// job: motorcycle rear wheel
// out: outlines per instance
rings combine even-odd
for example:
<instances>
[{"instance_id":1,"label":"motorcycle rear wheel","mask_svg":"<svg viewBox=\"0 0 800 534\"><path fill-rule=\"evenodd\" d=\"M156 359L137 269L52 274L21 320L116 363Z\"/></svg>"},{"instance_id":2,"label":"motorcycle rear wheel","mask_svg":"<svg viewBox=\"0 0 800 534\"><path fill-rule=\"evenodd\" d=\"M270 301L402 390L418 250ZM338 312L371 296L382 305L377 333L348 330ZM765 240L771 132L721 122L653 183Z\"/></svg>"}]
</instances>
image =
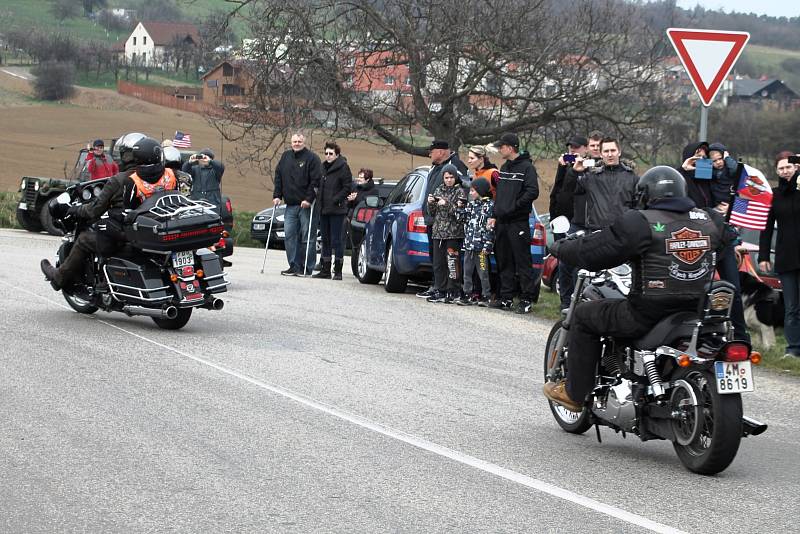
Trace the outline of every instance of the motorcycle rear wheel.
<instances>
[{"instance_id":1,"label":"motorcycle rear wheel","mask_svg":"<svg viewBox=\"0 0 800 534\"><path fill-rule=\"evenodd\" d=\"M700 405L700 410L688 410L686 420L673 422L673 429L678 437L691 438L686 446L674 441L673 446L680 460L687 469L698 474L711 475L721 472L731 464L735 457L741 441L742 431L742 403L740 394L721 395L717 392L715 382L710 372L694 369L680 371L673 377L673 381L682 380L691 385ZM686 396L677 387L671 396L670 403L676 403L672 408L677 410L679 401ZM703 420L697 420L693 414L700 413Z\"/></svg>"},{"instance_id":2,"label":"motorcycle rear wheel","mask_svg":"<svg viewBox=\"0 0 800 534\"><path fill-rule=\"evenodd\" d=\"M567 432L575 434L582 434L591 428L592 424L589 410L585 407L580 413L573 412L553 402L548 399L548 403L555 419L561 428ZM548 368L548 359L550 354L556 349L555 345L558 334L561 329L562 322L560 321L553 326L547 340L546 349L544 356L544 374L546 379Z\"/></svg>"},{"instance_id":3,"label":"motorcycle rear wheel","mask_svg":"<svg viewBox=\"0 0 800 534\"><path fill-rule=\"evenodd\" d=\"M62 289L62 295L71 308L73 308L76 312L89 315L95 313L98 309L98 307L67 290Z\"/></svg>"},{"instance_id":4,"label":"motorcycle rear wheel","mask_svg":"<svg viewBox=\"0 0 800 534\"><path fill-rule=\"evenodd\" d=\"M182 328L187 324L191 317L193 308L178 308L178 315L173 319L152 317L153 322L162 329L169 330L177 330Z\"/></svg>"}]
</instances>

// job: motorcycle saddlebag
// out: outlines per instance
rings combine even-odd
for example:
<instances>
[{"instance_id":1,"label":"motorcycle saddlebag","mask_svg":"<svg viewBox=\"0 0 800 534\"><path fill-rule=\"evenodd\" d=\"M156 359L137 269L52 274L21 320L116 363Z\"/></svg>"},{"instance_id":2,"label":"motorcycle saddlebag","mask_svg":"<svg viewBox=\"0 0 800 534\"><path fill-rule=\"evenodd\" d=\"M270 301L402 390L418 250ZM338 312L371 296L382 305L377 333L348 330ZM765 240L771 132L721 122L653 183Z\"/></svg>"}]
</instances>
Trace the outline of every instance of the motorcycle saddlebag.
<instances>
[{"instance_id":1,"label":"motorcycle saddlebag","mask_svg":"<svg viewBox=\"0 0 800 534\"><path fill-rule=\"evenodd\" d=\"M205 201L197 201L175 192L171 191L154 195L148 199L137 209L127 215L124 230L127 238L136 248L160 252L196 250L200 248L212 246L219 241L224 230L223 224L215 206Z\"/></svg>"},{"instance_id":2,"label":"motorcycle saddlebag","mask_svg":"<svg viewBox=\"0 0 800 534\"><path fill-rule=\"evenodd\" d=\"M148 263L143 265L121 258L113 257L108 259L103 267L112 295L119 299L155 303L172 299L169 285L165 283L159 270L154 264Z\"/></svg>"}]
</instances>

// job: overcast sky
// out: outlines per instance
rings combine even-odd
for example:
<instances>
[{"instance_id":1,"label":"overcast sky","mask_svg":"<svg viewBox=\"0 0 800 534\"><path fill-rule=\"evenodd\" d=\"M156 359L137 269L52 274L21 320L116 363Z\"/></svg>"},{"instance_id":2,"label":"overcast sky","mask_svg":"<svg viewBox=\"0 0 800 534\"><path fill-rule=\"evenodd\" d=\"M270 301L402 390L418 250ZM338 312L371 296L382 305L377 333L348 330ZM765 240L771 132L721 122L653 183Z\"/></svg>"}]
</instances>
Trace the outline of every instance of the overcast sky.
<instances>
[{"instance_id":1,"label":"overcast sky","mask_svg":"<svg viewBox=\"0 0 800 534\"><path fill-rule=\"evenodd\" d=\"M761 15L795 17L800 16L800 3L796 0L760 0L756 1L750 0L677 0L677 6L685 8L693 8L698 4L707 9L724 9L725 13L734 11L746 13L755 13Z\"/></svg>"}]
</instances>

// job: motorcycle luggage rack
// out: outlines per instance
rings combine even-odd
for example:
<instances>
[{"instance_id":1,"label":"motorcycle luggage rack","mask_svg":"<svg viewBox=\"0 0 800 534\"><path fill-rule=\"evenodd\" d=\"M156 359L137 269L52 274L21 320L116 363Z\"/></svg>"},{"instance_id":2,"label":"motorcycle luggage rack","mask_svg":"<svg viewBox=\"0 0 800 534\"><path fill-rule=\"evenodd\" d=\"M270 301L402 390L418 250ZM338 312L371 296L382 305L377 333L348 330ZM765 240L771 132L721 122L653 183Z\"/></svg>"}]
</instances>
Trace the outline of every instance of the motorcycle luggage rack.
<instances>
[{"instance_id":1,"label":"motorcycle luggage rack","mask_svg":"<svg viewBox=\"0 0 800 534\"><path fill-rule=\"evenodd\" d=\"M178 219L207 214L211 214L220 216L215 205L203 200L194 200L179 194L171 194L160 197L154 206L147 211L157 219L164 220L178 218Z\"/></svg>"}]
</instances>

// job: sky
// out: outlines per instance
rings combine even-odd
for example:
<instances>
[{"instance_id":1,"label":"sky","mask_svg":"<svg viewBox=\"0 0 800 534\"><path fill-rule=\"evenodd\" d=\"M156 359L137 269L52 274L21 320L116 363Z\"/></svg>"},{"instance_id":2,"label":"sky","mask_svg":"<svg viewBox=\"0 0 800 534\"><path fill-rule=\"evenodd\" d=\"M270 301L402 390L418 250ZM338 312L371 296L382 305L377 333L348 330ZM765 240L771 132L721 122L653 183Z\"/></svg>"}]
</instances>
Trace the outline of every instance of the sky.
<instances>
[{"instance_id":1,"label":"sky","mask_svg":"<svg viewBox=\"0 0 800 534\"><path fill-rule=\"evenodd\" d=\"M795 17L800 16L800 3L796 0L761 0L757 1L751 0L678 0L676 4L680 7L689 9L693 8L698 4L707 9L724 9L725 13L734 11L746 13L755 13L759 15Z\"/></svg>"}]
</instances>

